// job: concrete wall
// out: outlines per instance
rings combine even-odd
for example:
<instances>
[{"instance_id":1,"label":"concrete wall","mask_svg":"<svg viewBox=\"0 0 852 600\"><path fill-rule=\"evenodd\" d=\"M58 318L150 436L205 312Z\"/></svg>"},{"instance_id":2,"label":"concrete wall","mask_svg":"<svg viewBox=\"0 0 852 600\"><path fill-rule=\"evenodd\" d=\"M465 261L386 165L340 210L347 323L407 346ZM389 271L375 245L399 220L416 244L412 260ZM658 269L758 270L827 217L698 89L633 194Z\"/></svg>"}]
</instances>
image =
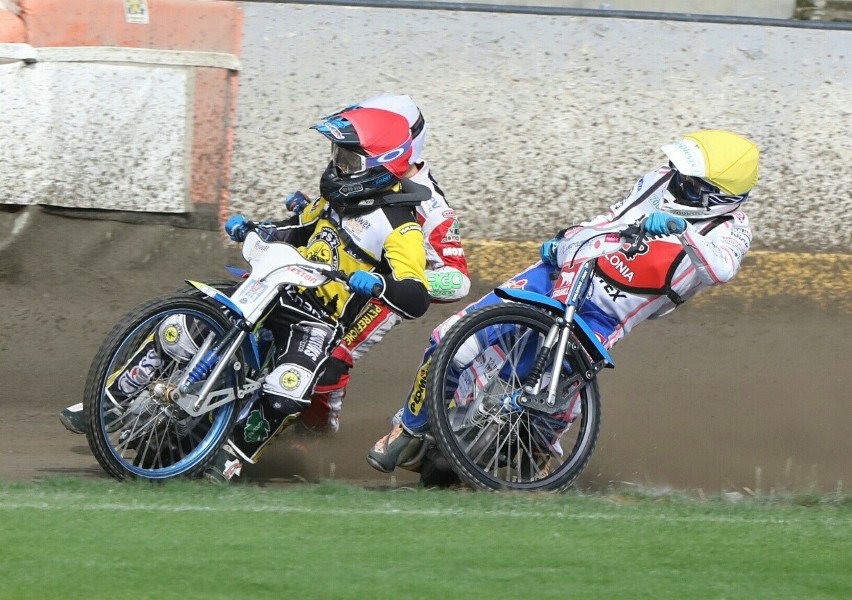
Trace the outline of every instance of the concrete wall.
<instances>
[{"instance_id":1,"label":"concrete wall","mask_svg":"<svg viewBox=\"0 0 852 600\"><path fill-rule=\"evenodd\" d=\"M852 31L624 19L246 3L230 210L258 215L281 214L280 198L297 187L315 195L320 173L327 159L327 145L308 127L320 117L358 99L384 92L409 92L421 105L430 127L426 152L446 193L460 215L468 239L538 240L563 225L598 213L624 195L637 177L663 161L659 146L698 128L728 128L753 138L762 150L762 177L747 209L754 221L757 248L849 251L852 246L852 226L844 215L852 213L849 167L852 162L852 60Z\"/></svg>"},{"instance_id":2,"label":"concrete wall","mask_svg":"<svg viewBox=\"0 0 852 600\"><path fill-rule=\"evenodd\" d=\"M194 213L206 208L213 216L226 199L232 111L235 98L241 27L239 6L232 2L180 0L78 0L71 4L59 0L23 0L0 11L0 141L0 202L139 211Z\"/></svg>"},{"instance_id":3,"label":"concrete wall","mask_svg":"<svg viewBox=\"0 0 852 600\"><path fill-rule=\"evenodd\" d=\"M0 202L195 214L243 212L260 217L281 215L280 199L293 188L316 194L319 175L327 160L327 143L308 127L319 118L353 101L382 92L408 92L421 104L430 126L426 155L460 216L467 239L535 240L551 234L559 226L597 214L625 195L635 178L663 161L659 146L697 128L728 128L752 137L763 150L762 180L747 208L755 224L756 247L849 252L852 245L850 182L852 99L852 30L616 18L312 5L154 0L81 0L70 7L59 0L22 0L20 14L0 11L0 54L8 60L0 69ZM143 15L128 13L128 7L146 7ZM239 55L241 74L237 92L236 67Z\"/></svg>"}]
</instances>

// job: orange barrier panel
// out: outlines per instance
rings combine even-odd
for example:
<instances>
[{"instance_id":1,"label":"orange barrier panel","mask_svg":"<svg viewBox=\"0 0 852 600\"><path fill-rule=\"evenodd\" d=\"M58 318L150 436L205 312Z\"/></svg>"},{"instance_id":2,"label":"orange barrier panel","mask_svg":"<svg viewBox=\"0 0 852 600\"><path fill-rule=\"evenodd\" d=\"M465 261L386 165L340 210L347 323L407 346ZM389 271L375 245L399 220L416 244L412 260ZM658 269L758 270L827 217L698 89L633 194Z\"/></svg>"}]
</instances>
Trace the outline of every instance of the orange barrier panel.
<instances>
[{"instance_id":1,"label":"orange barrier panel","mask_svg":"<svg viewBox=\"0 0 852 600\"><path fill-rule=\"evenodd\" d=\"M239 56L242 31L242 9L236 1L169 0L20 0L21 16L0 9L0 42L25 42L36 48L67 47L120 47L193 52L213 52ZM193 205L219 204L219 212L226 210L237 90L237 73L226 69L195 67L191 134L192 150L189 197Z\"/></svg>"},{"instance_id":2,"label":"orange barrier panel","mask_svg":"<svg viewBox=\"0 0 852 600\"><path fill-rule=\"evenodd\" d=\"M219 204L219 213L226 211L229 204L230 169L233 149L233 129L235 124L238 83L237 73L221 69L207 68L195 68L195 101L193 126L192 175L190 197L193 204ZM232 30L231 41L234 47L230 52L238 57L241 43L243 13L236 2L229 2L234 10L230 17Z\"/></svg>"},{"instance_id":3,"label":"orange barrier panel","mask_svg":"<svg viewBox=\"0 0 852 600\"><path fill-rule=\"evenodd\" d=\"M205 68L195 68L195 100L193 122L192 157L192 174L190 192L190 199L193 204L214 204L224 200L223 193L227 187L228 175L228 124L231 117L229 105L237 99L231 97L230 79L236 79L236 75L223 69Z\"/></svg>"},{"instance_id":4,"label":"orange barrier panel","mask_svg":"<svg viewBox=\"0 0 852 600\"><path fill-rule=\"evenodd\" d=\"M238 2L183 0L146 0L137 2L116 0L21 0L29 44L36 47L77 46L110 46L175 50L219 52L239 55L240 32L237 26L241 21ZM148 23L133 22L142 20Z\"/></svg>"},{"instance_id":5,"label":"orange barrier panel","mask_svg":"<svg viewBox=\"0 0 852 600\"><path fill-rule=\"evenodd\" d=\"M26 43L26 31L22 19L13 13L1 7L0 8L0 43Z\"/></svg>"}]
</instances>

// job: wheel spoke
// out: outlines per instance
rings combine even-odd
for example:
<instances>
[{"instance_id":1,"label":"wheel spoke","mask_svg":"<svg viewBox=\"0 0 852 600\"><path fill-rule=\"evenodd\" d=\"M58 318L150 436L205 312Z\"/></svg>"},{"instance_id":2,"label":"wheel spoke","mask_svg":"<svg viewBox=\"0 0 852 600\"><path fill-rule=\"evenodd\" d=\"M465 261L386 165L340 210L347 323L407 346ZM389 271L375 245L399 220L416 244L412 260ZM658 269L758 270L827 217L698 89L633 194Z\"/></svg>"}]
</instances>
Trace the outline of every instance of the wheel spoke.
<instances>
[{"instance_id":1,"label":"wheel spoke","mask_svg":"<svg viewBox=\"0 0 852 600\"><path fill-rule=\"evenodd\" d=\"M513 303L489 306L463 317L447 333L433 356L427 387L427 402L436 441L463 479L475 486L491 489L510 487L518 489L563 489L573 483L587 464L595 445L599 429L599 400L595 381L585 382L580 388L574 374L585 367L573 365L573 356L565 356L558 386L557 406L569 406L567 410L550 415L518 404L526 382L553 321L538 310ZM547 394L552 366L549 358L540 379L541 394ZM575 411L567 393L579 398Z\"/></svg>"}]
</instances>

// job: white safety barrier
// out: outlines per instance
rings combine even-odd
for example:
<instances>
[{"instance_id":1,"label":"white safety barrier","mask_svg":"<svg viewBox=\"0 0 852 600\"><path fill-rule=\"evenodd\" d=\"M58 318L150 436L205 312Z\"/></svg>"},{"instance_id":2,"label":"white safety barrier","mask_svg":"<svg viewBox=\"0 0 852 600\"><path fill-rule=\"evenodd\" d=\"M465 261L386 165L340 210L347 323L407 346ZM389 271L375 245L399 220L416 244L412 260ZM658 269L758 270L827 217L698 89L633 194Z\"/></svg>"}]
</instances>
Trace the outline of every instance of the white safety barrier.
<instances>
[{"instance_id":1,"label":"white safety barrier","mask_svg":"<svg viewBox=\"0 0 852 600\"><path fill-rule=\"evenodd\" d=\"M408 93L420 103L429 126L425 155L459 216L466 238L522 240L541 239L563 226L598 213L626 195L636 178L665 160L658 147L698 128L728 128L753 138L762 150L762 180L747 207L754 224L756 247L849 251L852 243L849 167L852 162L852 31L733 24L456 11L246 3L231 191L231 211L267 217L282 213L281 199L294 188L316 195L319 177L327 161L326 141L307 128L322 116L360 99L384 92Z\"/></svg>"}]
</instances>

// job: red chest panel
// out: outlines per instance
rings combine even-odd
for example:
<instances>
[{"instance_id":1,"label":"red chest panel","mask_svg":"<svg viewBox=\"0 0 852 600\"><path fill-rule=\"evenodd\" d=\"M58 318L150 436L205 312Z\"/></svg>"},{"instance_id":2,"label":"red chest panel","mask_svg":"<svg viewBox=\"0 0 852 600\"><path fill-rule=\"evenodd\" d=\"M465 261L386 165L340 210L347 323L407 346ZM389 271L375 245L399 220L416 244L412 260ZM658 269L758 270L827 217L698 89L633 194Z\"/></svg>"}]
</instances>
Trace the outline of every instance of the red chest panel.
<instances>
[{"instance_id":1,"label":"red chest panel","mask_svg":"<svg viewBox=\"0 0 852 600\"><path fill-rule=\"evenodd\" d=\"M678 266L685 256L682 244L661 239L647 242L636 256L628 260L621 252L597 259L598 273L602 278L619 289L642 294L665 294L670 290L671 280Z\"/></svg>"}]
</instances>

